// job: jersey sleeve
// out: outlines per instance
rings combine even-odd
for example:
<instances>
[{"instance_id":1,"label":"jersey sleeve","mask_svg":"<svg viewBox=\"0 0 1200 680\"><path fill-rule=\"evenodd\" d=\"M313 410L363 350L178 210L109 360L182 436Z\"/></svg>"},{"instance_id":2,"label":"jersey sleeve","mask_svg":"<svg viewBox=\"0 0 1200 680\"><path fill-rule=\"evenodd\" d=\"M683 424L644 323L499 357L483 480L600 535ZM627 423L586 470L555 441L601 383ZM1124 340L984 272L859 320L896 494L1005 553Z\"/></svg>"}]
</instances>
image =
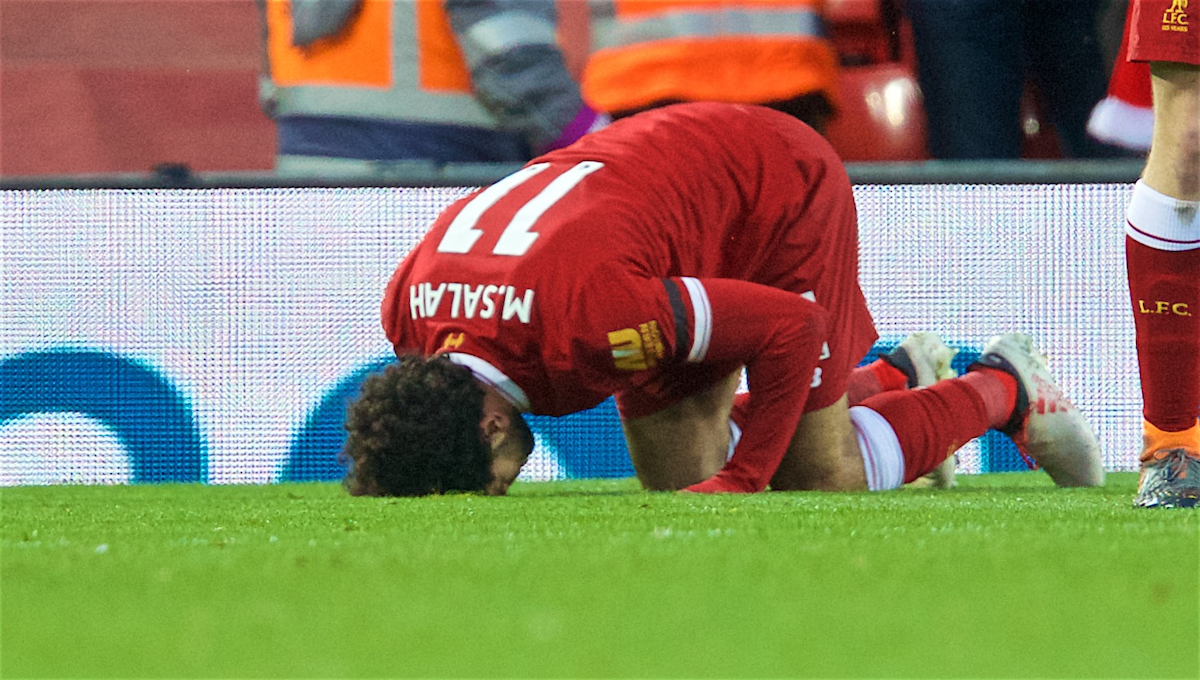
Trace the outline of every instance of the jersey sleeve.
<instances>
[{"instance_id":1,"label":"jersey sleeve","mask_svg":"<svg viewBox=\"0 0 1200 680\"><path fill-rule=\"evenodd\" d=\"M611 322L605 327L629 326L619 331L608 333L609 367L642 372L629 375L630 389L617 397L624 417L635 417L656 411L646 405L664 406L710 386L703 376L721 378L735 368L745 365L750 390L742 436L731 458L715 477L691 488L695 491L752 492L764 490L783 458L805 408L827 331L827 311L796 293L738 280L682 277L648 281L644 294L653 301L622 322ZM627 312L632 298L612 309ZM657 363L659 371L645 371ZM651 338L662 338L656 345Z\"/></svg>"},{"instance_id":2,"label":"jersey sleeve","mask_svg":"<svg viewBox=\"0 0 1200 680\"><path fill-rule=\"evenodd\" d=\"M793 293L745 281L683 278L665 280L676 316L672 337L675 359L693 363L740 363L746 366L749 395L742 437L730 459L716 476L689 489L704 492L755 492L764 490L783 458L802 415L826 333L828 315L822 307Z\"/></svg>"}]
</instances>

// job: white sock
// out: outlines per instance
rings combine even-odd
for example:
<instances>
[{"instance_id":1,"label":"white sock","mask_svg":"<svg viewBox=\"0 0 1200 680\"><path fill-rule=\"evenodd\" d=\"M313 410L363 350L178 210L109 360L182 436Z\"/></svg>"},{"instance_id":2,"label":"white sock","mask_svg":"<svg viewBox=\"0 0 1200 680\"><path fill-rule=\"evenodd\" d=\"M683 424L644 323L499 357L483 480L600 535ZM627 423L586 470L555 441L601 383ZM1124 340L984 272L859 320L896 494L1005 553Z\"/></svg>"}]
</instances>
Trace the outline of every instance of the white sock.
<instances>
[{"instance_id":1,"label":"white sock","mask_svg":"<svg viewBox=\"0 0 1200 680\"><path fill-rule=\"evenodd\" d=\"M742 431L739 425L731 418L729 419L730 435L730 439L727 454L727 461L733 456L735 449L741 438Z\"/></svg>"},{"instance_id":2,"label":"white sock","mask_svg":"<svg viewBox=\"0 0 1200 680\"><path fill-rule=\"evenodd\" d=\"M873 491L893 489L900 487L903 482L905 471L904 459L899 441L890 423L880 414L866 407L856 406L849 409L851 421L854 428L863 460L869 489Z\"/></svg>"},{"instance_id":3,"label":"white sock","mask_svg":"<svg viewBox=\"0 0 1200 680\"><path fill-rule=\"evenodd\" d=\"M1184 201L1160 193L1139 180L1135 185L1128 208L1126 233L1132 239L1151 248L1167 251L1182 251L1200 248L1200 201Z\"/></svg>"}]
</instances>

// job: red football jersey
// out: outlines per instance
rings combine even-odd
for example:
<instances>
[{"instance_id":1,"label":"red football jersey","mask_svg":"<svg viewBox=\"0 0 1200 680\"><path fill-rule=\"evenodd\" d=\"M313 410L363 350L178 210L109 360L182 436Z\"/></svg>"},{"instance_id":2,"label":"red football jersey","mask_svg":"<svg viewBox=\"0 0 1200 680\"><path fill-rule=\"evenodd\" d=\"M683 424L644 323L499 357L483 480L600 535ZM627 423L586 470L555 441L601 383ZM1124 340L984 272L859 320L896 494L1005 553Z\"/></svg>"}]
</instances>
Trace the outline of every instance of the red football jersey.
<instances>
[{"instance_id":1,"label":"red football jersey","mask_svg":"<svg viewBox=\"0 0 1200 680\"><path fill-rule=\"evenodd\" d=\"M1200 65L1200 3L1183 0L1132 0L1128 8L1130 28L1128 40L1128 57L1131 61L1144 62L1167 61Z\"/></svg>"},{"instance_id":2,"label":"red football jersey","mask_svg":"<svg viewBox=\"0 0 1200 680\"><path fill-rule=\"evenodd\" d=\"M524 411L556 416L592 407L615 393L624 418L648 415L746 365L751 394L747 425L733 461L781 459L802 411L828 406L844 394L847 375L877 337L857 282L857 218L848 178L836 154L818 134L789 116L760 107L720 104L684 104L636 115L533 161L523 169L449 206L393 275L383 303L383 325L397 352L446 353L501 390ZM775 470L753 473L758 491Z\"/></svg>"}]
</instances>

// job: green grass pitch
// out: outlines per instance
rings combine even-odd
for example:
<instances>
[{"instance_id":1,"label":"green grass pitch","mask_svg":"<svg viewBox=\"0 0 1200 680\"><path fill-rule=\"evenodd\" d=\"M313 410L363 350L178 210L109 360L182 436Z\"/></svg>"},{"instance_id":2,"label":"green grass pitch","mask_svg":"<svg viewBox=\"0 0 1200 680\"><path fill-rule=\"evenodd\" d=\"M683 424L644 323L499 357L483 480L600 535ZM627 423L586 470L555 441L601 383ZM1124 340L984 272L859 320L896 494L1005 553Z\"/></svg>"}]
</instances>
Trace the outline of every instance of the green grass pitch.
<instances>
[{"instance_id":1,"label":"green grass pitch","mask_svg":"<svg viewBox=\"0 0 1200 680\"><path fill-rule=\"evenodd\" d=\"M707 678L1195 678L1200 676L1200 519L1194 510L1133 510L1134 474L1112 474L1105 489L1059 490L1041 472L961 477L960 488L947 491L907 490L878 494L777 493L714 497L641 492L631 480L518 484L507 499L462 495L416 499L349 498L337 485L43 487L0 490L0 674L5 678L548 677Z\"/></svg>"}]
</instances>

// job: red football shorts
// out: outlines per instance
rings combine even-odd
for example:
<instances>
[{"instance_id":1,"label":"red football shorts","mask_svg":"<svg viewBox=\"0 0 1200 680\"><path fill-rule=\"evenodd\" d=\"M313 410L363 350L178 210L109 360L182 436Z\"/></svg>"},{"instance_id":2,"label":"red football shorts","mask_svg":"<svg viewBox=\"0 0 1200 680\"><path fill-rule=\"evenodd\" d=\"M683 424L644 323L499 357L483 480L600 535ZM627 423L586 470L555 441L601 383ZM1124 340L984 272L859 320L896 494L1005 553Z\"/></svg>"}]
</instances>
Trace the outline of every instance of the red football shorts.
<instances>
[{"instance_id":1,"label":"red football shorts","mask_svg":"<svg viewBox=\"0 0 1200 680\"><path fill-rule=\"evenodd\" d=\"M1142 62L1176 62L1200 65L1200 0L1131 0L1130 10L1131 16L1128 56L1128 60Z\"/></svg>"}]
</instances>

